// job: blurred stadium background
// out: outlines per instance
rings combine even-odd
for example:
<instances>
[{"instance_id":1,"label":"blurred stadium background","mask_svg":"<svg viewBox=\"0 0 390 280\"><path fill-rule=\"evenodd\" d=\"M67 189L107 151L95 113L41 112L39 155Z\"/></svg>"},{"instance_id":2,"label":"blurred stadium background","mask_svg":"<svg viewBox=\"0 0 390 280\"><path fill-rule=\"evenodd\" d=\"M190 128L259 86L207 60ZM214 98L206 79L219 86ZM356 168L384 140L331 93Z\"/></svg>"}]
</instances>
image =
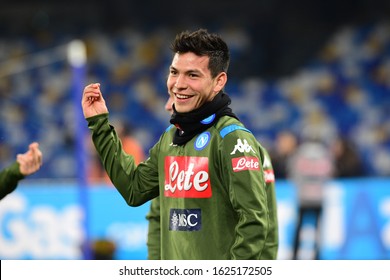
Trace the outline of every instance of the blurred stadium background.
<instances>
[{"instance_id":1,"label":"blurred stadium background","mask_svg":"<svg viewBox=\"0 0 390 280\"><path fill-rule=\"evenodd\" d=\"M221 34L230 45L232 58L227 91L233 99L232 107L266 148L272 151L278 150L278 136L285 131L292 132L299 138L316 135L331 145L339 139L345 139L353 146L361 164L360 172L350 175L338 174L326 191L321 254L322 259L390 259L390 1L355 1L261 0L180 2L176 0L166 1L131 1L121 0L83 1L3 0L0 12L0 168L13 162L17 153L24 152L31 141L38 141L44 155L44 165L40 171L24 180L18 189L0 202L0 259L87 259L97 250L102 250L116 259L146 259L147 204L137 208L129 208L105 178L95 177L96 160L87 135L79 132L80 92L75 92L75 73L67 58L68 45L75 39L85 42L87 57L82 83L100 82L107 101L112 119L124 121L131 131L131 135L141 143L145 155L168 124L168 114L163 110L167 95L165 81L171 57L169 45L178 31L202 27ZM280 259L290 258L297 203L294 187L290 181L277 173L277 189L280 212ZM308 222L304 236L308 241L305 257L309 257L313 230ZM79 163L85 161L86 173L81 173ZM76 145L85 139L84 152Z\"/></svg>"}]
</instances>

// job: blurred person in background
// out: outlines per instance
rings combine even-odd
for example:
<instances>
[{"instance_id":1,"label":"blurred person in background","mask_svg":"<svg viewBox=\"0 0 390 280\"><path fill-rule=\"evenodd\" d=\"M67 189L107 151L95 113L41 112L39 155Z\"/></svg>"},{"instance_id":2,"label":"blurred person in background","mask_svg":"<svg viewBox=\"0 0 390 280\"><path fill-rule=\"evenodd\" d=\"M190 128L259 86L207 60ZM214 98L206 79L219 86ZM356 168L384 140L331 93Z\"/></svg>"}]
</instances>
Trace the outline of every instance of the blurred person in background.
<instances>
[{"instance_id":1,"label":"blurred person in background","mask_svg":"<svg viewBox=\"0 0 390 280\"><path fill-rule=\"evenodd\" d=\"M0 172L0 199L2 199L7 195L15 190L17 186L19 181L23 179L27 176L32 174L38 171L42 164L42 153L37 142L34 142L29 145L28 151L22 154L18 154L14 163Z\"/></svg>"},{"instance_id":2,"label":"blurred person in background","mask_svg":"<svg viewBox=\"0 0 390 280\"><path fill-rule=\"evenodd\" d=\"M320 248L319 241L319 228L321 220L323 205L323 189L332 177L334 172L334 165L331 151L323 141L316 139L304 139L299 145L296 151L289 160L288 169L288 177L297 188L298 202L298 213L293 246L293 259L298 259L302 258L300 252L302 248L302 241L304 237L302 229L305 220L311 215L314 217L314 235L313 239L314 243L314 259L319 259Z\"/></svg>"},{"instance_id":3,"label":"blurred person in background","mask_svg":"<svg viewBox=\"0 0 390 280\"><path fill-rule=\"evenodd\" d=\"M165 107L164 107L167 112L172 116L173 112L173 99L170 95L165 105Z\"/></svg>"},{"instance_id":4,"label":"blurred person in background","mask_svg":"<svg viewBox=\"0 0 390 280\"><path fill-rule=\"evenodd\" d=\"M137 166L133 157L126 154L123 150L120 139L108 119L109 113L98 83L93 83L85 87L81 101L85 118L92 133L92 139L108 174L115 186L129 205L138 206L158 196L160 200L161 259L276 259L278 248L278 227L276 198L272 165L268 154L250 131L245 128L229 107L230 97L223 91L227 81L227 71L230 58L228 46L219 36L201 29L191 33L186 31L177 35L172 45L173 57L167 81L168 92L173 99L173 113L170 121L172 125L162 134L157 144L150 149L149 158Z\"/></svg>"},{"instance_id":5,"label":"blurred person in background","mask_svg":"<svg viewBox=\"0 0 390 280\"><path fill-rule=\"evenodd\" d=\"M283 130L278 133L276 137L275 146L270 152L270 154L275 174L276 178L281 179L286 179L287 177L288 161L295 152L297 148L298 144L298 139L296 135L292 132L287 130Z\"/></svg>"},{"instance_id":6,"label":"blurred person in background","mask_svg":"<svg viewBox=\"0 0 390 280\"><path fill-rule=\"evenodd\" d=\"M360 156L352 142L345 138L341 137L336 139L332 144L332 150L334 158L335 163L334 176L336 178L340 178L361 177L366 175Z\"/></svg>"}]
</instances>

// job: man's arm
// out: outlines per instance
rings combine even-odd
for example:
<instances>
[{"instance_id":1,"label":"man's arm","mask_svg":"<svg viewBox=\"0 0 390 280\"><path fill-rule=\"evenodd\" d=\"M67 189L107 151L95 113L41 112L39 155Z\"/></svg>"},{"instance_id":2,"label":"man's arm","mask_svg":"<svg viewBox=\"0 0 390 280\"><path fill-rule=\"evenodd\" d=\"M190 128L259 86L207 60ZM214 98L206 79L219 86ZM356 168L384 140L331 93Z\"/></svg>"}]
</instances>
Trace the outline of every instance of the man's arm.
<instances>
[{"instance_id":1,"label":"man's arm","mask_svg":"<svg viewBox=\"0 0 390 280\"><path fill-rule=\"evenodd\" d=\"M226 135L222 143L221 152L223 156L223 164L226 171L226 183L229 189L231 203L238 216L238 223L235 229L235 241L230 249L231 259L266 259L270 258L267 253L267 242L271 225L267 197L267 193L262 164L265 155L260 150L257 142L252 134L244 131L236 131ZM246 149L235 149L245 141Z\"/></svg>"},{"instance_id":2,"label":"man's arm","mask_svg":"<svg viewBox=\"0 0 390 280\"><path fill-rule=\"evenodd\" d=\"M4 170L0 172L0 199L4 198L8 194L15 190L19 181L24 178L24 177L34 173L39 170L42 164L42 153L39 148L39 143L34 142L29 145L28 151L22 154L18 154L16 157L16 161Z\"/></svg>"},{"instance_id":3,"label":"man's arm","mask_svg":"<svg viewBox=\"0 0 390 280\"><path fill-rule=\"evenodd\" d=\"M278 250L279 244L279 235L277 209L277 205L275 179L274 171L272 163L268 151L262 148L264 154L263 165L264 178L266 185L267 198L268 206L270 221L269 233L267 237L266 246L267 249L263 252L262 257L265 259L277 259Z\"/></svg>"},{"instance_id":4,"label":"man's arm","mask_svg":"<svg viewBox=\"0 0 390 280\"><path fill-rule=\"evenodd\" d=\"M2 199L7 195L15 190L19 181L24 178L24 175L20 172L19 167L19 163L15 162L0 172L0 199Z\"/></svg>"},{"instance_id":5,"label":"man's arm","mask_svg":"<svg viewBox=\"0 0 390 280\"><path fill-rule=\"evenodd\" d=\"M92 133L92 139L97 152L102 162L105 169L113 184L125 200L128 205L133 206L138 206L159 195L158 167L157 166L158 148L152 148L150 152L150 157L144 162L142 162L137 166L132 155L127 154L122 147L121 141L114 128L109 123L108 118L108 114L102 114L87 118L88 126Z\"/></svg>"},{"instance_id":6,"label":"man's arm","mask_svg":"<svg viewBox=\"0 0 390 280\"><path fill-rule=\"evenodd\" d=\"M149 164L141 163L139 169L135 164L133 156L126 153L123 149L121 141L114 128L109 124L108 117L108 109L102 94L99 83L94 83L87 85L84 89L81 104L84 116L88 123L88 127L92 133L92 139L97 152L104 167L112 182L129 206L138 206L158 195L158 175L155 171L153 164Z\"/></svg>"}]
</instances>

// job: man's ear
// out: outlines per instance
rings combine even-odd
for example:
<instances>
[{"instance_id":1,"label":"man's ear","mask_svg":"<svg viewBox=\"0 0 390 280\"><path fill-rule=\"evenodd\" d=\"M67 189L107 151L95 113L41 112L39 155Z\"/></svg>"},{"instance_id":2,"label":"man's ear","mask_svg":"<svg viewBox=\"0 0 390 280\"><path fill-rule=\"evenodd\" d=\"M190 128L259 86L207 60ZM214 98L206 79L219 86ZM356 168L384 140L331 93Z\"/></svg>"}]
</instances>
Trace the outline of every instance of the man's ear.
<instances>
[{"instance_id":1,"label":"man's ear","mask_svg":"<svg viewBox=\"0 0 390 280\"><path fill-rule=\"evenodd\" d=\"M227 82L227 73L225 72L220 72L215 79L215 81L214 92L218 93L219 92L224 88Z\"/></svg>"}]
</instances>

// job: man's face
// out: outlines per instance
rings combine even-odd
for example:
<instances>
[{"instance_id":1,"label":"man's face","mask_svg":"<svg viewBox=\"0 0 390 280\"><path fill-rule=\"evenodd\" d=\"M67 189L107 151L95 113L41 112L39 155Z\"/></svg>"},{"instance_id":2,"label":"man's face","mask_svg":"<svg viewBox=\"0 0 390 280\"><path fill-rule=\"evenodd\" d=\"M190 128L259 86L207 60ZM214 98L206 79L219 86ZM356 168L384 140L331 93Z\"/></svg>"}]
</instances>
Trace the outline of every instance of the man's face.
<instances>
[{"instance_id":1,"label":"man's face","mask_svg":"<svg viewBox=\"0 0 390 280\"><path fill-rule=\"evenodd\" d=\"M184 113L192 111L200 107L206 102L211 101L214 97L223 87L226 82L226 73L220 73L217 77L212 78L210 70L208 69L209 59L207 56L198 56L193 53L189 52L181 54L176 53L171 64L167 83L167 87L177 112Z\"/></svg>"}]
</instances>

